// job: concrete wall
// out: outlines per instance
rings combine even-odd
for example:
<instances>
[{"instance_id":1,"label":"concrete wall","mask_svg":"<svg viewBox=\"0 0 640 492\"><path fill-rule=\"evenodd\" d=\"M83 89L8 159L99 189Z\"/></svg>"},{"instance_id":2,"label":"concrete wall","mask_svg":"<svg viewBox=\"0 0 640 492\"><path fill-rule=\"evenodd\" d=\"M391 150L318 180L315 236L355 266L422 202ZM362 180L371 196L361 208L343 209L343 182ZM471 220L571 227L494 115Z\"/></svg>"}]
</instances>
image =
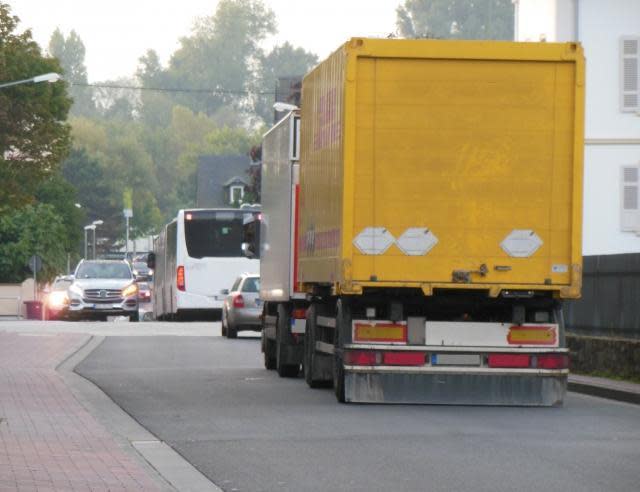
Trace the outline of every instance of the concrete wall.
<instances>
[{"instance_id":1,"label":"concrete wall","mask_svg":"<svg viewBox=\"0 0 640 492\"><path fill-rule=\"evenodd\" d=\"M584 373L594 373L603 377L614 375L621 378L640 379L640 340L632 340L598 337L567 335L567 344L570 350L571 366L572 371Z\"/></svg>"}]
</instances>

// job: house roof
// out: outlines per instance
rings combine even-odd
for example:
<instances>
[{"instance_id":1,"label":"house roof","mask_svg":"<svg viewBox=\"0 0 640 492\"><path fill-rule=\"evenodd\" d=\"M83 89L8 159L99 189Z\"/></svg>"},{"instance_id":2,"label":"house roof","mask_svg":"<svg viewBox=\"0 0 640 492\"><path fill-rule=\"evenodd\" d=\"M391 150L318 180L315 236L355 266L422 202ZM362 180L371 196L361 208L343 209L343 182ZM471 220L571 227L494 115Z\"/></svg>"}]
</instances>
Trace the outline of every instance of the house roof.
<instances>
[{"instance_id":1,"label":"house roof","mask_svg":"<svg viewBox=\"0 0 640 492\"><path fill-rule=\"evenodd\" d=\"M249 181L247 171L250 167L250 160L248 156L244 155L205 155L199 157L196 186L196 207L205 208L228 205L225 190L230 184L240 183L248 185Z\"/></svg>"}]
</instances>

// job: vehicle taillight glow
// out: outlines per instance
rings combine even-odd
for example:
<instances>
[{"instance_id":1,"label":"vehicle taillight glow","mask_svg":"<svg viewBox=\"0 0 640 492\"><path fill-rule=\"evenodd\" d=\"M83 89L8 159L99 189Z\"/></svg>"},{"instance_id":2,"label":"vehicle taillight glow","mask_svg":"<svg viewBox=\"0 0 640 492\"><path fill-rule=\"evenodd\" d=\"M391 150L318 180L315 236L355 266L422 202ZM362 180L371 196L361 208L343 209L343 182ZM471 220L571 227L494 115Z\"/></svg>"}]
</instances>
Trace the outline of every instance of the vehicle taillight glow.
<instances>
[{"instance_id":1,"label":"vehicle taillight glow","mask_svg":"<svg viewBox=\"0 0 640 492\"><path fill-rule=\"evenodd\" d=\"M186 289L186 283L184 267L183 265L177 267L177 286L178 290L183 291L187 290Z\"/></svg>"},{"instance_id":2,"label":"vehicle taillight glow","mask_svg":"<svg viewBox=\"0 0 640 492\"><path fill-rule=\"evenodd\" d=\"M243 308L245 307L245 303L243 298L241 294L238 294L233 297L233 307L236 308Z\"/></svg>"},{"instance_id":3,"label":"vehicle taillight glow","mask_svg":"<svg viewBox=\"0 0 640 492\"><path fill-rule=\"evenodd\" d=\"M419 366L425 365L425 353L415 352L383 352L383 365Z\"/></svg>"},{"instance_id":4,"label":"vehicle taillight glow","mask_svg":"<svg viewBox=\"0 0 640 492\"><path fill-rule=\"evenodd\" d=\"M371 366L379 364L382 358L380 353L373 351L351 350L353 351L346 351L344 354L344 363L347 365L354 365Z\"/></svg>"},{"instance_id":5,"label":"vehicle taillight glow","mask_svg":"<svg viewBox=\"0 0 640 492\"><path fill-rule=\"evenodd\" d=\"M306 309L302 308L296 308L298 309L294 309L292 313L292 317L295 319L306 319Z\"/></svg>"},{"instance_id":6,"label":"vehicle taillight glow","mask_svg":"<svg viewBox=\"0 0 640 492\"><path fill-rule=\"evenodd\" d=\"M488 366L494 368L528 368L530 365L531 356L527 354L489 354L488 359Z\"/></svg>"},{"instance_id":7,"label":"vehicle taillight glow","mask_svg":"<svg viewBox=\"0 0 640 492\"><path fill-rule=\"evenodd\" d=\"M544 354L536 356L536 363L535 367L542 369L565 369L569 368L569 356L566 354Z\"/></svg>"}]
</instances>

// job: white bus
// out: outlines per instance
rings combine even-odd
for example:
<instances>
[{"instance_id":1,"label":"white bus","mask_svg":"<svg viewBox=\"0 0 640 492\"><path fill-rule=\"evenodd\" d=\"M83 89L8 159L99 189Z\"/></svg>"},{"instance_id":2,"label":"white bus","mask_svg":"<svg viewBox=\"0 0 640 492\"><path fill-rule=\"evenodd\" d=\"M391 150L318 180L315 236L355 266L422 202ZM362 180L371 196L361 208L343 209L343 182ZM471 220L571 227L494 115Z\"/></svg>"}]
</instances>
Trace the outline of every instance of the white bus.
<instances>
[{"instance_id":1,"label":"white bus","mask_svg":"<svg viewBox=\"0 0 640 492\"><path fill-rule=\"evenodd\" d=\"M246 258L242 253L243 219L247 214L257 213L257 209L193 209L179 211L177 217L163 228L154 243L154 250L149 259L149 266L154 269L153 307L155 319L183 319L187 318L216 319L220 317L224 296L220 291L230 288L237 277L244 272L259 274L259 260Z\"/></svg>"}]
</instances>

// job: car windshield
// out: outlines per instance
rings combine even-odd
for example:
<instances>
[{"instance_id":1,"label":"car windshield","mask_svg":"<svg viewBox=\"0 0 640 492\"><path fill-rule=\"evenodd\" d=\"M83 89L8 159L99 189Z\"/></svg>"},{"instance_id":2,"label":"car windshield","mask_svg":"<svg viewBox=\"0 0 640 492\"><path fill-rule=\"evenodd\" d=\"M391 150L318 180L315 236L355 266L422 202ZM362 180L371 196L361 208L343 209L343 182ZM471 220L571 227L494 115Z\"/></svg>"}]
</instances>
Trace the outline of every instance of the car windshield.
<instances>
[{"instance_id":1,"label":"car windshield","mask_svg":"<svg viewBox=\"0 0 640 492\"><path fill-rule=\"evenodd\" d=\"M256 277L249 277L247 278L246 278L244 283L242 287L242 292L252 293L256 293L259 292L260 286L260 279Z\"/></svg>"},{"instance_id":2,"label":"car windshield","mask_svg":"<svg viewBox=\"0 0 640 492\"><path fill-rule=\"evenodd\" d=\"M89 279L93 278L108 279L128 279L132 277L130 268L125 263L91 263L87 262L81 264L79 267L75 277L78 279Z\"/></svg>"},{"instance_id":3,"label":"car windshield","mask_svg":"<svg viewBox=\"0 0 640 492\"><path fill-rule=\"evenodd\" d=\"M67 290L69 286L73 283L73 281L68 279L60 279L55 281L52 287L53 292L54 291L63 291Z\"/></svg>"}]
</instances>

